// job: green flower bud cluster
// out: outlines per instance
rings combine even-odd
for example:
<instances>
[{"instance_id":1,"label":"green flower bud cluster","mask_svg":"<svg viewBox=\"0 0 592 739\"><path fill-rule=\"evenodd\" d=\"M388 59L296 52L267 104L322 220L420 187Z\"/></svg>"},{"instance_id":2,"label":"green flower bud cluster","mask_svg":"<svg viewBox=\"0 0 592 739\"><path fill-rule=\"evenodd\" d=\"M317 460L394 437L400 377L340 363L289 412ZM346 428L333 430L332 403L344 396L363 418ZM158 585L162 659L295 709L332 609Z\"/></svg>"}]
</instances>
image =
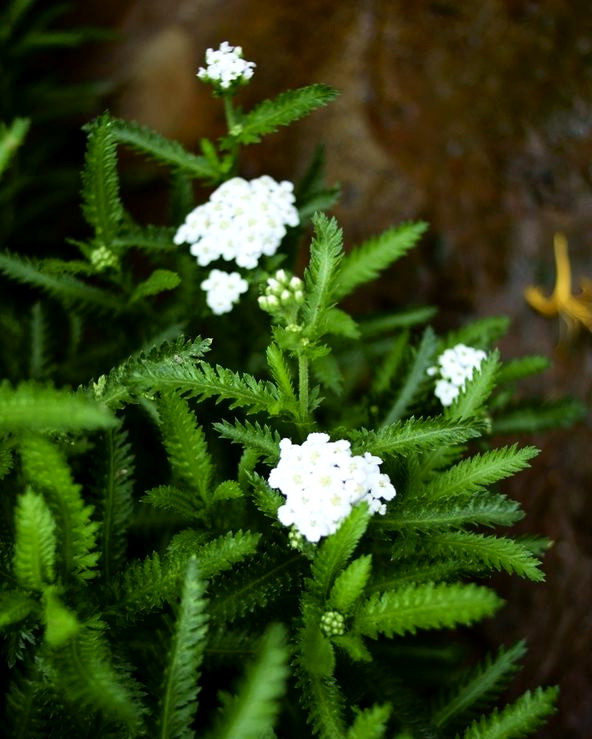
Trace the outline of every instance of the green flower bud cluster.
<instances>
[{"instance_id":1,"label":"green flower bud cluster","mask_svg":"<svg viewBox=\"0 0 592 739\"><path fill-rule=\"evenodd\" d=\"M304 302L303 282L300 278L291 275L281 268L271 277L267 281L265 293L257 299L261 309L273 315L287 324L296 322L296 317L299 307Z\"/></svg>"},{"instance_id":2,"label":"green flower bud cluster","mask_svg":"<svg viewBox=\"0 0 592 739\"><path fill-rule=\"evenodd\" d=\"M90 261L97 271L103 271L110 268L118 268L118 259L116 255L105 246L101 245L93 250L90 255Z\"/></svg>"},{"instance_id":3,"label":"green flower bud cluster","mask_svg":"<svg viewBox=\"0 0 592 739\"><path fill-rule=\"evenodd\" d=\"M320 623L320 628L327 637L344 635L345 631L345 620L343 616L340 612L332 610L333 611L326 611L321 618Z\"/></svg>"}]
</instances>

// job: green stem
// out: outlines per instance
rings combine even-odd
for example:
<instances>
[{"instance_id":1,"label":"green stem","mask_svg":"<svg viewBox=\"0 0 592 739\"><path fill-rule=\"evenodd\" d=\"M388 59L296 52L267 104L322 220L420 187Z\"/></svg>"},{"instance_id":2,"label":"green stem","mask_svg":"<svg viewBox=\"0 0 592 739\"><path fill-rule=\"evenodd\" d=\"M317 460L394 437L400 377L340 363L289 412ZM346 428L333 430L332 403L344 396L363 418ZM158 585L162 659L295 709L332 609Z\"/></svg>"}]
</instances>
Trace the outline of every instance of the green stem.
<instances>
[{"instance_id":1,"label":"green stem","mask_svg":"<svg viewBox=\"0 0 592 739\"><path fill-rule=\"evenodd\" d=\"M300 415L302 421L306 421L309 414L309 370L308 359L305 355L301 353L298 358L299 384L299 393Z\"/></svg>"},{"instance_id":2,"label":"green stem","mask_svg":"<svg viewBox=\"0 0 592 739\"><path fill-rule=\"evenodd\" d=\"M236 112L232 102L232 95L223 95L224 109L228 133L232 141L230 152L233 162L230 174L235 175L238 169L238 163L239 145L233 135L232 131L238 123Z\"/></svg>"}]
</instances>

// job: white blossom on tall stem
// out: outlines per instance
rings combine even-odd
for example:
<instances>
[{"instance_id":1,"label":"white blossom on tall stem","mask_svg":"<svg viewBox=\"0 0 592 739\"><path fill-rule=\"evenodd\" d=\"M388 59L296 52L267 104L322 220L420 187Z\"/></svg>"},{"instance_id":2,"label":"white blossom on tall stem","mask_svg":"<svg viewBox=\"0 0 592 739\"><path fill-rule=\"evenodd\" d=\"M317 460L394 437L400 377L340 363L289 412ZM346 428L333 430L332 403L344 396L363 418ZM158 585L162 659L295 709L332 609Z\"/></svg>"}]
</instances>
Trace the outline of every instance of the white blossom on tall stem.
<instances>
[{"instance_id":1,"label":"white blossom on tall stem","mask_svg":"<svg viewBox=\"0 0 592 739\"><path fill-rule=\"evenodd\" d=\"M211 84L222 92L230 90L232 87L242 85L249 81L254 74L255 63L243 59L242 46L232 46L225 40L220 45L218 49L207 48L206 53L206 67L200 67L196 76L206 83Z\"/></svg>"}]
</instances>

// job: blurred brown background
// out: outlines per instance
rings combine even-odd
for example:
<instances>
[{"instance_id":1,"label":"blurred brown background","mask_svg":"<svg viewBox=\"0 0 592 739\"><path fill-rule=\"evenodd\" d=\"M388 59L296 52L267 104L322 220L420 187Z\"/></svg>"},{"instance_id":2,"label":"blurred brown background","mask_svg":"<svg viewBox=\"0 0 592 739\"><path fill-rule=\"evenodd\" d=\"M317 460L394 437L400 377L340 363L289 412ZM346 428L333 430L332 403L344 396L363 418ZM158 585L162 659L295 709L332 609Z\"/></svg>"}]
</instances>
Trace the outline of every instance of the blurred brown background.
<instances>
[{"instance_id":1,"label":"blurred brown background","mask_svg":"<svg viewBox=\"0 0 592 739\"><path fill-rule=\"evenodd\" d=\"M194 149L200 137L223 131L221 107L194 75L206 48L224 40L243 46L246 58L257 62L256 76L240 98L245 107L290 87L323 81L341 90L341 97L329 107L269 138L263 146L244 150L241 173L250 178L263 173L293 179L302 174L319 140L326 144L328 182L340 181L344 195L335 211L350 245L402 220L424 218L431 229L421 246L372 291L358 296L359 309L404 305L408 301L433 303L440 308L439 328L454 326L470 317L503 313L512 317L512 330L502 346L506 357L537 352L553 358L554 367L535 388L551 397L569 393L591 402L592 335L585 331L567 338L559 320L540 317L525 304L522 293L528 284L541 284L549 294L554 281L553 232L563 230L569 239L574 278L592 275L592 18L589 0L468 0L464 2L383 0L301 0L295 4L260 0L88 0L78 8L78 20L118 30L118 40L83 52L75 64L78 77L111 81L113 91L108 103L115 114L150 125ZM591 596L592 432L589 420L570 432L561 431L528 440L544 449L531 470L511 481L508 492L522 500L528 515L521 529L550 536L556 543L546 559L547 584L531 586L504 576L498 586L510 603L495 623L486 628L484 638L507 643L526 635L531 650L515 689L558 682L562 689L559 714L539 736L592 738ZM146 194L147 212L159 197L157 190Z\"/></svg>"}]
</instances>

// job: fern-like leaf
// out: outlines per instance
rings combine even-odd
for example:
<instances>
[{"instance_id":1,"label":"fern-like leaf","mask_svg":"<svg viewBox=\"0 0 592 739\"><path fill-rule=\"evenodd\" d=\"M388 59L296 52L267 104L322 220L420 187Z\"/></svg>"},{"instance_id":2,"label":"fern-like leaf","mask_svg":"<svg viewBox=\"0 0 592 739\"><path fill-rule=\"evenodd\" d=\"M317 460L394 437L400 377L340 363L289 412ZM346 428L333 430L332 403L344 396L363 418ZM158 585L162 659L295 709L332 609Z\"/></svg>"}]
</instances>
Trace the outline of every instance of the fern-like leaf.
<instances>
[{"instance_id":1,"label":"fern-like leaf","mask_svg":"<svg viewBox=\"0 0 592 739\"><path fill-rule=\"evenodd\" d=\"M334 294L336 299L340 300L351 293L359 286L375 279L387 268L412 248L427 228L427 224L421 222L404 224L389 229L382 234L367 241L350 251L344 259L341 267L339 282Z\"/></svg>"},{"instance_id":2,"label":"fern-like leaf","mask_svg":"<svg viewBox=\"0 0 592 739\"><path fill-rule=\"evenodd\" d=\"M8 166L12 158L18 149L23 143L30 126L30 120L25 118L15 118L8 127L4 123L0 123L0 177Z\"/></svg>"},{"instance_id":3,"label":"fern-like leaf","mask_svg":"<svg viewBox=\"0 0 592 739\"><path fill-rule=\"evenodd\" d=\"M313 341L319 338L324 332L324 321L329 310L335 301L336 285L338 285L340 265L344 255L342 243L342 232L334 219L328 219L323 213L318 213L313 218L315 234L311 244L311 250L310 261L304 276L305 290L305 301L302 309L306 327L306 338Z\"/></svg>"},{"instance_id":4,"label":"fern-like leaf","mask_svg":"<svg viewBox=\"0 0 592 739\"><path fill-rule=\"evenodd\" d=\"M494 699L503 691L510 679L519 668L518 662L526 652L525 641L519 641L507 650L502 647L495 656L489 656L464 676L454 688L448 691L446 698L439 700L439 704L432 713L432 722L437 726L443 726L457 717L464 716L469 712L476 709L482 710L485 703Z\"/></svg>"},{"instance_id":5,"label":"fern-like leaf","mask_svg":"<svg viewBox=\"0 0 592 739\"><path fill-rule=\"evenodd\" d=\"M429 544L432 555L440 554L444 556L452 555L494 570L503 570L537 582L543 581L545 577L540 568L540 562L524 544L509 538L489 536L463 531L432 534Z\"/></svg>"},{"instance_id":6,"label":"fern-like leaf","mask_svg":"<svg viewBox=\"0 0 592 739\"><path fill-rule=\"evenodd\" d=\"M508 316L488 316L471 322L454 331L450 332L445 338L443 349L462 343L477 348L484 350L488 350L492 345L495 342L506 334L510 322Z\"/></svg>"},{"instance_id":7,"label":"fern-like leaf","mask_svg":"<svg viewBox=\"0 0 592 739\"><path fill-rule=\"evenodd\" d=\"M464 495L442 498L435 500L423 495L416 495L405 500L401 504L394 507L389 514L378 521L377 525L383 529L427 531L437 528L459 528L478 525L489 526L501 525L510 526L522 518L523 514L517 502L499 494L490 493L468 497Z\"/></svg>"},{"instance_id":8,"label":"fern-like leaf","mask_svg":"<svg viewBox=\"0 0 592 739\"><path fill-rule=\"evenodd\" d=\"M123 208L119 196L119 185L117 172L116 143L110 114L104 114L87 125L88 136L85 165L83 172L82 211L89 225L94 228L97 241L101 244L110 246L119 228L119 224L123 217Z\"/></svg>"},{"instance_id":9,"label":"fern-like leaf","mask_svg":"<svg viewBox=\"0 0 592 739\"><path fill-rule=\"evenodd\" d=\"M556 428L568 428L580 421L586 416L587 412L586 406L579 400L570 398L564 398L557 400L548 400L534 404L526 402L514 405L502 411L493 418L492 433L500 434L535 433Z\"/></svg>"},{"instance_id":10,"label":"fern-like leaf","mask_svg":"<svg viewBox=\"0 0 592 739\"><path fill-rule=\"evenodd\" d=\"M497 378L498 384L502 384L514 382L544 371L550 367L550 362L548 358L536 355L517 358L504 363L498 371Z\"/></svg>"},{"instance_id":11,"label":"fern-like leaf","mask_svg":"<svg viewBox=\"0 0 592 739\"><path fill-rule=\"evenodd\" d=\"M99 288L85 283L68 274L53 274L49 271L45 270L43 262L23 257L5 251L0 254L0 271L9 278L18 282L40 289L52 297L63 303L66 308L78 307L83 310L90 309L117 313L124 310L125 305L121 299L115 295Z\"/></svg>"},{"instance_id":12,"label":"fern-like leaf","mask_svg":"<svg viewBox=\"0 0 592 739\"><path fill-rule=\"evenodd\" d=\"M13 561L14 573L21 586L29 590L42 591L48 583L52 582L55 576L56 545L55 524L52 514L43 497L29 489L17 499L15 515L15 545Z\"/></svg>"},{"instance_id":13,"label":"fern-like leaf","mask_svg":"<svg viewBox=\"0 0 592 739\"><path fill-rule=\"evenodd\" d=\"M243 680L236 694L225 702L222 714L210 736L216 739L260 739L272 730L280 708L279 702L283 695L288 674L286 638L284 627L279 624L271 624L264 633L253 661L247 666Z\"/></svg>"},{"instance_id":14,"label":"fern-like leaf","mask_svg":"<svg viewBox=\"0 0 592 739\"><path fill-rule=\"evenodd\" d=\"M170 270L161 269L157 269L145 280L136 286L130 297L130 302L135 302L144 298L156 295L160 293L172 290L180 284L181 279L177 273Z\"/></svg>"},{"instance_id":15,"label":"fern-like leaf","mask_svg":"<svg viewBox=\"0 0 592 739\"><path fill-rule=\"evenodd\" d=\"M211 495L211 486L213 474L213 463L208 448L204 431L196 422L194 413L190 409L187 402L176 392L162 392L158 403L163 441L174 476L197 493L203 502L207 504ZM199 504L195 500L194 508L198 510Z\"/></svg>"},{"instance_id":16,"label":"fern-like leaf","mask_svg":"<svg viewBox=\"0 0 592 739\"><path fill-rule=\"evenodd\" d=\"M84 581L96 575L95 566L100 555L95 546L99 525L90 518L94 508L85 504L81 494L81 487L72 480L70 469L57 448L49 441L41 437L28 436L22 440L20 447L24 475L33 487L41 491L49 498L60 535L60 551L64 573Z\"/></svg>"},{"instance_id":17,"label":"fern-like leaf","mask_svg":"<svg viewBox=\"0 0 592 739\"><path fill-rule=\"evenodd\" d=\"M52 676L55 689L63 696L64 700L80 709L84 707L92 713L100 711L108 720L126 724L137 735L142 722L143 708L139 699L140 690L128 671L114 666L109 648L103 634L104 625L94 620L90 625L86 625L77 636L69 640L61 649L53 651L51 658L54 670Z\"/></svg>"},{"instance_id":18,"label":"fern-like leaf","mask_svg":"<svg viewBox=\"0 0 592 739\"><path fill-rule=\"evenodd\" d=\"M99 538L102 555L101 560L101 569L106 582L110 581L114 572L122 561L126 545L126 536L132 513L132 500L134 460L126 431L120 428L113 431L108 431L105 437L105 448L106 452L104 477L101 484L102 492L102 525Z\"/></svg>"},{"instance_id":19,"label":"fern-like leaf","mask_svg":"<svg viewBox=\"0 0 592 739\"><path fill-rule=\"evenodd\" d=\"M213 426L222 438L226 438L235 443L241 444L245 448L259 451L269 465L275 465L279 458L279 448L280 436L278 432L266 425L262 425L257 422L252 423L248 421L242 423L236 419L232 424L226 421L213 423Z\"/></svg>"},{"instance_id":20,"label":"fern-like leaf","mask_svg":"<svg viewBox=\"0 0 592 739\"><path fill-rule=\"evenodd\" d=\"M364 555L359 557L349 564L340 574L336 579L330 593L329 600L329 605L343 614L348 614L361 595L371 574L371 569L372 559L371 555Z\"/></svg>"},{"instance_id":21,"label":"fern-like leaf","mask_svg":"<svg viewBox=\"0 0 592 739\"><path fill-rule=\"evenodd\" d=\"M326 105L339 94L336 90L324 84L314 84L309 86L283 92L273 99L263 101L242 118L240 122L223 141L223 147L230 148L236 141L242 144L249 144L259 142L263 136L277 131L281 126L285 126L309 114L316 109Z\"/></svg>"},{"instance_id":22,"label":"fern-like leaf","mask_svg":"<svg viewBox=\"0 0 592 739\"><path fill-rule=\"evenodd\" d=\"M208 182L217 180L219 175L218 171L212 168L205 157L197 156L185 150L183 146L176 141L170 140L153 130L145 126L115 118L110 120L113 135L117 141L136 151L144 154L160 163L165 164L174 169L186 172L194 177Z\"/></svg>"},{"instance_id":23,"label":"fern-like leaf","mask_svg":"<svg viewBox=\"0 0 592 739\"><path fill-rule=\"evenodd\" d=\"M347 732L346 739L380 739L384 737L388 720L393 708L388 704L376 705L358 712L353 723Z\"/></svg>"},{"instance_id":24,"label":"fern-like leaf","mask_svg":"<svg viewBox=\"0 0 592 739\"><path fill-rule=\"evenodd\" d=\"M162 739L184 739L194 736L191 726L197 709L197 696L199 689L200 666L203 658L207 628L207 617L205 611L204 586L201 580L195 558L190 558L186 570L180 604L169 650L161 695L158 734Z\"/></svg>"},{"instance_id":25,"label":"fern-like leaf","mask_svg":"<svg viewBox=\"0 0 592 739\"><path fill-rule=\"evenodd\" d=\"M198 337L194 340L187 340L181 336L172 341L165 340L144 352L138 352L105 375L100 376L86 392L115 411L127 403L136 401L136 394L142 392L144 387L150 384L154 385L160 377L168 377L179 371L180 367L187 366L194 370L196 361L210 349L211 340Z\"/></svg>"},{"instance_id":26,"label":"fern-like leaf","mask_svg":"<svg viewBox=\"0 0 592 739\"><path fill-rule=\"evenodd\" d=\"M47 571L54 553L45 543L39 541L31 546L30 542L25 542L25 548L30 550L19 553L20 565L19 563L20 575L15 572L21 584L28 588L25 582L34 583L38 586L34 589L40 589L48 578L43 576ZM26 618L37 606L36 602L20 589L12 591L6 591L0 594L0 630L19 622ZM31 555L34 548L39 556L32 560ZM43 538L38 535L38 539Z\"/></svg>"},{"instance_id":27,"label":"fern-like leaf","mask_svg":"<svg viewBox=\"0 0 592 739\"><path fill-rule=\"evenodd\" d=\"M470 439L480 436L484 428L483 424L473 419L465 421L457 421L440 418L426 419L412 417L404 421L399 421L376 431L363 429L351 431L348 436L352 441L352 453L358 454L367 450L381 457L394 454L406 454L412 451L418 451L456 444L462 444Z\"/></svg>"},{"instance_id":28,"label":"fern-like leaf","mask_svg":"<svg viewBox=\"0 0 592 739\"><path fill-rule=\"evenodd\" d=\"M500 711L496 710L488 716L483 717L479 720L474 722L462 735L462 739L518 739L533 733L545 720L549 716L555 712L558 693L558 687L538 688L533 692L527 691L517 700Z\"/></svg>"},{"instance_id":29,"label":"fern-like leaf","mask_svg":"<svg viewBox=\"0 0 592 739\"><path fill-rule=\"evenodd\" d=\"M539 453L535 447L528 446L520 449L514 444L489 451L482 454L476 454L437 474L421 489L420 494L431 499L443 498L463 494L469 496L484 489L489 485L506 478L528 467L528 461Z\"/></svg>"},{"instance_id":30,"label":"fern-like leaf","mask_svg":"<svg viewBox=\"0 0 592 739\"><path fill-rule=\"evenodd\" d=\"M428 384L429 378L427 374L427 369L433 362L437 347L436 337L432 329L428 327L424 332L417 350L413 354L402 383L398 389L395 400L385 417L382 425L387 426L399 420Z\"/></svg>"},{"instance_id":31,"label":"fern-like leaf","mask_svg":"<svg viewBox=\"0 0 592 739\"><path fill-rule=\"evenodd\" d=\"M365 603L361 604L355 615L354 631L376 639L381 634L391 637L395 634L415 633L417 629L431 629L450 628L460 625L467 625L493 614L502 604L501 599L490 589L472 584L429 584L413 585L393 591L372 595Z\"/></svg>"},{"instance_id":32,"label":"fern-like leaf","mask_svg":"<svg viewBox=\"0 0 592 739\"><path fill-rule=\"evenodd\" d=\"M46 386L40 386L34 383L22 383L13 388L6 381L0 384L0 432L49 431L73 431L103 429L114 427L116 420L103 404L74 394L66 390L60 390Z\"/></svg>"},{"instance_id":33,"label":"fern-like leaf","mask_svg":"<svg viewBox=\"0 0 592 739\"><path fill-rule=\"evenodd\" d=\"M366 504L362 502L353 508L350 513L341 524L337 531L326 538L318 548L311 569L315 589L323 601L328 597L336 577L343 570L362 536L365 532L370 519L370 513Z\"/></svg>"}]
</instances>

